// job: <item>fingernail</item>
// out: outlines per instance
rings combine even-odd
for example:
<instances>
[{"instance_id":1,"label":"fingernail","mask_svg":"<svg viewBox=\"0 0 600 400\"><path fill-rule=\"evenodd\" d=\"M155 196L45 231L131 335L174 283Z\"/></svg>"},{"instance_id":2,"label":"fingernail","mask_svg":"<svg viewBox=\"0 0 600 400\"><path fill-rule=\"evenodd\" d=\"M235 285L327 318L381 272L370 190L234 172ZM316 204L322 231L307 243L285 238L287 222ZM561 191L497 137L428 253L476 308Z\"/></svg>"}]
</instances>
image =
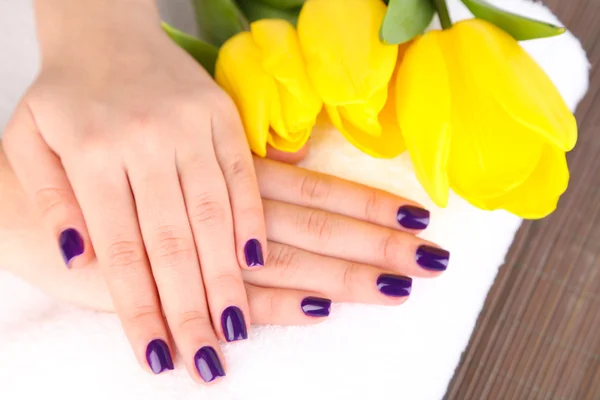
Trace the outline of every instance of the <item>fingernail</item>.
<instances>
[{"instance_id":1,"label":"fingernail","mask_svg":"<svg viewBox=\"0 0 600 400\"><path fill-rule=\"evenodd\" d=\"M224 377L225 373L223 367L215 350L209 346L205 346L198 350L194 357L194 362L197 370L202 379L207 383L211 382L219 377Z\"/></svg>"},{"instance_id":2,"label":"fingernail","mask_svg":"<svg viewBox=\"0 0 600 400\"><path fill-rule=\"evenodd\" d=\"M399 208L397 214L397 220L400 225L405 228L410 229L420 230L425 229L428 225L430 221L430 213L429 211L419 207L406 205Z\"/></svg>"},{"instance_id":3,"label":"fingernail","mask_svg":"<svg viewBox=\"0 0 600 400\"><path fill-rule=\"evenodd\" d=\"M383 274L378 277L377 282L377 289L385 295L392 297L404 297L410 295L412 286L412 278L398 275L387 274Z\"/></svg>"},{"instance_id":4,"label":"fingernail","mask_svg":"<svg viewBox=\"0 0 600 400\"><path fill-rule=\"evenodd\" d=\"M264 261L263 256L262 247L260 243L257 239L250 239L246 244L244 248L244 252L247 266L250 267L260 266L264 266Z\"/></svg>"},{"instance_id":5,"label":"fingernail","mask_svg":"<svg viewBox=\"0 0 600 400\"><path fill-rule=\"evenodd\" d=\"M416 261L418 265L425 269L435 271L442 271L446 270L449 262L450 253L446 250L426 245L421 245L418 249L416 253Z\"/></svg>"},{"instance_id":6,"label":"fingernail","mask_svg":"<svg viewBox=\"0 0 600 400\"><path fill-rule=\"evenodd\" d=\"M146 352L146 359L151 369L155 374L159 374L166 370L173 370L174 368L173 362L171 356L168 345L161 339L154 339L148 344Z\"/></svg>"},{"instance_id":7,"label":"fingernail","mask_svg":"<svg viewBox=\"0 0 600 400\"><path fill-rule=\"evenodd\" d=\"M221 317L221 323L223 332L227 342L229 342L246 339L248 338L246 325L243 313L238 307L230 306L223 311Z\"/></svg>"},{"instance_id":8,"label":"fingernail","mask_svg":"<svg viewBox=\"0 0 600 400\"><path fill-rule=\"evenodd\" d=\"M305 315L313 317L327 317L330 313L331 303L330 299L315 297L307 297L302 300L301 304L301 308Z\"/></svg>"},{"instance_id":9,"label":"fingernail","mask_svg":"<svg viewBox=\"0 0 600 400\"><path fill-rule=\"evenodd\" d=\"M68 268L72 259L84 253L84 245L83 240L80 234L74 229L70 228L65 230L60 234L59 239L59 243L62 256L65 263Z\"/></svg>"}]
</instances>

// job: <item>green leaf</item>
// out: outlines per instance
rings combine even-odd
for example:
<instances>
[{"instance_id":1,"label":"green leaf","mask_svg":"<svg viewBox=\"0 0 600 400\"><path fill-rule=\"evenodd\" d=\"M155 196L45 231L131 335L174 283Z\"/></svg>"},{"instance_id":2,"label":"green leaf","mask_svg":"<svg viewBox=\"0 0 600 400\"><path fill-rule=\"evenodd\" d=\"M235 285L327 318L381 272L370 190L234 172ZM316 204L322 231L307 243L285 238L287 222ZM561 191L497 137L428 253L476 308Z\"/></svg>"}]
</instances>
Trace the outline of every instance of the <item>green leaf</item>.
<instances>
[{"instance_id":1,"label":"green leaf","mask_svg":"<svg viewBox=\"0 0 600 400\"><path fill-rule=\"evenodd\" d=\"M283 19L288 21L295 26L301 9L301 7L288 9L280 9L270 6L264 4L255 0L236 0L239 6L250 22L253 22L262 19Z\"/></svg>"},{"instance_id":2,"label":"green leaf","mask_svg":"<svg viewBox=\"0 0 600 400\"><path fill-rule=\"evenodd\" d=\"M248 22L244 15L233 0L194 0L193 2L195 7L198 29L201 38L205 40L209 43L219 47L228 39L238 33L248 29Z\"/></svg>"},{"instance_id":3,"label":"green leaf","mask_svg":"<svg viewBox=\"0 0 600 400\"><path fill-rule=\"evenodd\" d=\"M265 5L280 9L288 9L299 8L304 4L305 0L249 0L256 3L261 3Z\"/></svg>"},{"instance_id":4,"label":"green leaf","mask_svg":"<svg viewBox=\"0 0 600 400\"><path fill-rule=\"evenodd\" d=\"M389 0L388 8L380 29L380 38L383 43L390 44L398 44L406 42L412 39L423 32L431 22L434 14L434 8L430 0Z\"/></svg>"},{"instance_id":5,"label":"green leaf","mask_svg":"<svg viewBox=\"0 0 600 400\"><path fill-rule=\"evenodd\" d=\"M497 26L505 31L518 41L549 37L560 35L567 30L563 27L559 27L552 24L517 15L501 9L490 4L483 0L461 0L475 17L485 20Z\"/></svg>"},{"instance_id":6,"label":"green leaf","mask_svg":"<svg viewBox=\"0 0 600 400\"><path fill-rule=\"evenodd\" d=\"M178 30L164 22L163 21L162 27L172 40L189 54L197 61L213 76L214 76L216 62L218 54L218 49L214 46L203 41L195 37Z\"/></svg>"}]
</instances>

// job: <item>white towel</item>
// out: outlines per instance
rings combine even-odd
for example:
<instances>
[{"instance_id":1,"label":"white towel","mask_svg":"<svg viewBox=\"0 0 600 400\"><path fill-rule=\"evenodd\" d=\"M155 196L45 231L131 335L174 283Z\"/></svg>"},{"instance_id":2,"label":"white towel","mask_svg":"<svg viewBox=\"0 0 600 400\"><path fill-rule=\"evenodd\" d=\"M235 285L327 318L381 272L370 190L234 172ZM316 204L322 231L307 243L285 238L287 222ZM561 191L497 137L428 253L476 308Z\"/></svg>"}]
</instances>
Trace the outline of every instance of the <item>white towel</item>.
<instances>
[{"instance_id":1,"label":"white towel","mask_svg":"<svg viewBox=\"0 0 600 400\"><path fill-rule=\"evenodd\" d=\"M416 180L406 155L389 161L369 159L343 141L338 134L324 136L317 134L313 143L312 153L304 166L359 181L416 199L432 209L432 223L424 236L451 250L450 267L442 277L432 280L416 279L410 301L399 307L336 304L329 320L321 325L308 327L253 327L249 341L224 346L229 368L227 378L217 385L207 388L192 383L180 363L175 371L159 376L152 376L142 371L134 360L116 316L82 310L47 297L35 289L6 274L0 274L0 399L14 400L56 397L64 400L126 399L130 400L199 399L277 399L438 399L442 397L465 348L488 291L520 224L520 219L504 212L485 212L474 208L454 195L447 209L435 208ZM37 67L30 0L0 0L0 128L5 124L15 103L32 78ZM559 37L522 43L547 72L573 110L588 88L588 62L578 40L569 33ZM557 23L556 18L543 6L521 0L504 0L502 7L530 16ZM187 0L165 1L160 6L169 21L191 23ZM450 1L453 19L466 18L470 15L458 1Z\"/></svg>"}]
</instances>

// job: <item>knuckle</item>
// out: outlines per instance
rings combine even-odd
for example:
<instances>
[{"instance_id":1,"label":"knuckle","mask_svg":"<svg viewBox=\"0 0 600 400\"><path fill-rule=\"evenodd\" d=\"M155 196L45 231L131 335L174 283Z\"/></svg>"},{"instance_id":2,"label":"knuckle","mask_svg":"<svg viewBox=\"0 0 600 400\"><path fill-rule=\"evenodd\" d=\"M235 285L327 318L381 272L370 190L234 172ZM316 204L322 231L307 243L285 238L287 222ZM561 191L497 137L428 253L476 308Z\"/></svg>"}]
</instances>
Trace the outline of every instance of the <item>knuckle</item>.
<instances>
[{"instance_id":1,"label":"knuckle","mask_svg":"<svg viewBox=\"0 0 600 400\"><path fill-rule=\"evenodd\" d=\"M154 305L137 305L128 310L123 310L123 318L128 325L139 326L147 326L156 324L157 322L163 320L162 314L159 308Z\"/></svg>"},{"instance_id":2,"label":"knuckle","mask_svg":"<svg viewBox=\"0 0 600 400\"><path fill-rule=\"evenodd\" d=\"M399 250L399 240L397 235L393 232L389 232L381 241L381 249L380 254L383 254L385 262L389 264L395 264L397 259L397 255Z\"/></svg>"},{"instance_id":3,"label":"knuckle","mask_svg":"<svg viewBox=\"0 0 600 400\"><path fill-rule=\"evenodd\" d=\"M223 204L215 199L212 195L206 193L195 197L191 203L191 206L189 212L189 216L190 222L197 224L210 225L212 226L224 223L226 220L226 210Z\"/></svg>"},{"instance_id":4,"label":"knuckle","mask_svg":"<svg viewBox=\"0 0 600 400\"><path fill-rule=\"evenodd\" d=\"M212 93L212 95L210 98L210 104L212 104L212 108L216 116L223 116L229 118L233 115L237 115L237 110L236 106L234 102L229 95L226 94L223 90L219 89L218 91Z\"/></svg>"},{"instance_id":5,"label":"knuckle","mask_svg":"<svg viewBox=\"0 0 600 400\"><path fill-rule=\"evenodd\" d=\"M34 203L38 210L40 211L42 218L49 218L60 210L70 205L72 201L72 196L70 192L71 190L51 187L38 189L34 194L33 199Z\"/></svg>"},{"instance_id":6,"label":"knuckle","mask_svg":"<svg viewBox=\"0 0 600 400\"><path fill-rule=\"evenodd\" d=\"M275 246L272 245L268 253L267 260L267 265L275 268L279 268L286 269L290 267L298 265L298 251L291 247L283 245Z\"/></svg>"},{"instance_id":7,"label":"knuckle","mask_svg":"<svg viewBox=\"0 0 600 400\"><path fill-rule=\"evenodd\" d=\"M206 279L210 282L209 285L210 287L214 287L217 293L224 293L227 291L237 290L237 288L243 287L243 283L241 275L236 273L230 272L222 272Z\"/></svg>"},{"instance_id":8,"label":"knuckle","mask_svg":"<svg viewBox=\"0 0 600 400\"><path fill-rule=\"evenodd\" d=\"M231 158L233 159L223 168L225 177L228 180L243 181L250 182L253 176L252 171L252 166L250 162L246 158L241 155L237 155Z\"/></svg>"},{"instance_id":9,"label":"knuckle","mask_svg":"<svg viewBox=\"0 0 600 400\"><path fill-rule=\"evenodd\" d=\"M326 212L319 210L303 210L301 211L307 215L303 218L300 218L299 225L299 229L308 233L312 236L319 240L327 240L331 238L333 233L334 225L331 220L331 216Z\"/></svg>"},{"instance_id":10,"label":"knuckle","mask_svg":"<svg viewBox=\"0 0 600 400\"><path fill-rule=\"evenodd\" d=\"M118 268L124 268L137 266L142 264L145 258L144 253L140 244L132 241L116 241L109 246L107 251L108 267L113 269Z\"/></svg>"},{"instance_id":11,"label":"knuckle","mask_svg":"<svg viewBox=\"0 0 600 400\"><path fill-rule=\"evenodd\" d=\"M261 307L267 320L273 321L276 317L276 316L281 314L282 303L281 298L282 289L274 288L273 289L265 290L263 296Z\"/></svg>"},{"instance_id":12,"label":"knuckle","mask_svg":"<svg viewBox=\"0 0 600 400\"><path fill-rule=\"evenodd\" d=\"M200 120L206 122L210 117L210 113L207 109L207 104L212 104L212 102L204 99L204 94L190 93L184 93L177 96L175 100L171 103L171 108L175 114L180 116L184 120L190 123L195 128L199 128L198 124Z\"/></svg>"},{"instance_id":13,"label":"knuckle","mask_svg":"<svg viewBox=\"0 0 600 400\"><path fill-rule=\"evenodd\" d=\"M186 119L187 118L196 119L200 116L211 118L211 116L218 120L225 120L232 117L232 115L237 115L237 109L234 102L226 92L219 87L213 88L208 88L199 92L196 91L187 93L181 93L175 103Z\"/></svg>"},{"instance_id":14,"label":"knuckle","mask_svg":"<svg viewBox=\"0 0 600 400\"><path fill-rule=\"evenodd\" d=\"M87 127L84 131L83 135L80 136L76 144L77 149L77 153L85 155L85 157L92 157L92 162L97 158L93 156L100 156L104 155L107 146L107 142L100 131L96 128Z\"/></svg>"},{"instance_id":15,"label":"knuckle","mask_svg":"<svg viewBox=\"0 0 600 400\"><path fill-rule=\"evenodd\" d=\"M185 263L190 261L193 257L194 250L190 240L185 240L177 228L170 226L162 226L157 229L155 236L155 245L152 253L161 266L171 267Z\"/></svg>"},{"instance_id":16,"label":"knuckle","mask_svg":"<svg viewBox=\"0 0 600 400\"><path fill-rule=\"evenodd\" d=\"M76 165L84 160L86 166L89 171L103 177L106 173L107 165L115 165L118 152L114 149L115 143L107 138L100 130L95 129L91 129L81 136L68 151L66 155L68 164Z\"/></svg>"},{"instance_id":17,"label":"knuckle","mask_svg":"<svg viewBox=\"0 0 600 400\"><path fill-rule=\"evenodd\" d=\"M141 132L155 131L158 125L157 121L157 117L155 113L149 110L140 110L142 111L137 111L130 114L126 121L125 127L125 131L130 133L133 132Z\"/></svg>"},{"instance_id":18,"label":"knuckle","mask_svg":"<svg viewBox=\"0 0 600 400\"><path fill-rule=\"evenodd\" d=\"M367 221L373 221L377 220L378 216L380 215L380 211L382 206L381 198L381 194L376 190L372 190L368 197L367 201L365 205L364 215Z\"/></svg>"},{"instance_id":19,"label":"knuckle","mask_svg":"<svg viewBox=\"0 0 600 400\"><path fill-rule=\"evenodd\" d=\"M356 280L356 276L360 266L359 264L353 262L349 262L344 267L341 281L342 285L341 290L341 294L343 298L351 298L352 293L355 286Z\"/></svg>"},{"instance_id":20,"label":"knuckle","mask_svg":"<svg viewBox=\"0 0 600 400\"><path fill-rule=\"evenodd\" d=\"M171 143L169 137L160 127L157 117L145 112L139 112L128 119L123 130L124 133L122 143L125 147L125 153L137 162L147 162L147 157L156 157L164 153Z\"/></svg>"},{"instance_id":21,"label":"knuckle","mask_svg":"<svg viewBox=\"0 0 600 400\"><path fill-rule=\"evenodd\" d=\"M209 165L207 159L206 154L201 151L197 147L193 146L182 146L182 150L177 152L177 160L182 170L188 170L192 169L197 171L201 171L206 170Z\"/></svg>"},{"instance_id":22,"label":"knuckle","mask_svg":"<svg viewBox=\"0 0 600 400\"><path fill-rule=\"evenodd\" d=\"M327 200L331 191L331 183L324 177L317 174L311 174L306 174L302 179L300 185L300 194L302 200L310 204L321 203Z\"/></svg>"},{"instance_id":23,"label":"knuckle","mask_svg":"<svg viewBox=\"0 0 600 400\"><path fill-rule=\"evenodd\" d=\"M211 326L211 320L207 312L203 312L198 310L194 310L190 311L186 311L179 313L176 318L175 325L178 330L182 331L189 330L195 332L197 332L199 326Z\"/></svg>"}]
</instances>

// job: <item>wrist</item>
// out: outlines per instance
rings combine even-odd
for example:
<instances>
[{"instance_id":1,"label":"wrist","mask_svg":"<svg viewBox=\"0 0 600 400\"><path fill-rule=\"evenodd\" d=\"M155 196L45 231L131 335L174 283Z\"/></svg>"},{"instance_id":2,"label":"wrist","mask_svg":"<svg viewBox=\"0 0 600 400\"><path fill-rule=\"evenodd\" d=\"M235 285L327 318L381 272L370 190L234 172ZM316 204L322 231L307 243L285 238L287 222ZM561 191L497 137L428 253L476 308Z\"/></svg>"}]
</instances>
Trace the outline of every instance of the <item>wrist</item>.
<instances>
[{"instance_id":1,"label":"wrist","mask_svg":"<svg viewBox=\"0 0 600 400\"><path fill-rule=\"evenodd\" d=\"M35 0L37 29L41 55L43 64L52 59L61 59L68 55L92 50L101 51L103 47L114 49L126 36L131 28L160 29L160 18L155 0Z\"/></svg>"}]
</instances>

